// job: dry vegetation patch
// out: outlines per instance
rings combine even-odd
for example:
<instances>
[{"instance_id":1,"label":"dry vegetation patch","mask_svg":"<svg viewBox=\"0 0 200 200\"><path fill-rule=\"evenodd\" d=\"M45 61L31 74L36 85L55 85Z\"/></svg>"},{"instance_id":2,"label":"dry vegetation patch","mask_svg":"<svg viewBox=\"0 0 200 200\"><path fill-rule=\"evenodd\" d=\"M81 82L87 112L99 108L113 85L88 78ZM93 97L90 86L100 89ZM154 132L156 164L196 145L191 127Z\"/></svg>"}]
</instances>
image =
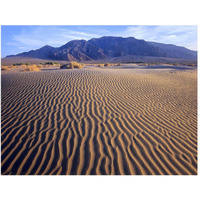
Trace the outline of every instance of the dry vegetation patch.
<instances>
[{"instance_id":1,"label":"dry vegetation patch","mask_svg":"<svg viewBox=\"0 0 200 200\"><path fill-rule=\"evenodd\" d=\"M107 67L112 65L109 63L105 63L104 66Z\"/></svg>"},{"instance_id":2,"label":"dry vegetation patch","mask_svg":"<svg viewBox=\"0 0 200 200\"><path fill-rule=\"evenodd\" d=\"M109 63L105 63L103 64L98 64L98 67L108 67L112 65Z\"/></svg>"},{"instance_id":3,"label":"dry vegetation patch","mask_svg":"<svg viewBox=\"0 0 200 200\"><path fill-rule=\"evenodd\" d=\"M41 63L39 63L39 66L43 67L47 68L45 67L49 67L56 66L54 67L59 67L62 65L58 62L54 62L50 61L49 62Z\"/></svg>"},{"instance_id":4,"label":"dry vegetation patch","mask_svg":"<svg viewBox=\"0 0 200 200\"><path fill-rule=\"evenodd\" d=\"M79 63L75 62L71 62L68 64L60 66L60 69L72 69L76 68L80 69L83 68L83 65Z\"/></svg>"},{"instance_id":5,"label":"dry vegetation patch","mask_svg":"<svg viewBox=\"0 0 200 200\"><path fill-rule=\"evenodd\" d=\"M1 68L2 71L9 71L11 69L9 67L3 66Z\"/></svg>"},{"instance_id":6,"label":"dry vegetation patch","mask_svg":"<svg viewBox=\"0 0 200 200\"><path fill-rule=\"evenodd\" d=\"M31 66L27 66L22 69L22 71L40 71L40 68L36 65L29 65Z\"/></svg>"},{"instance_id":7,"label":"dry vegetation patch","mask_svg":"<svg viewBox=\"0 0 200 200\"><path fill-rule=\"evenodd\" d=\"M98 67L104 67L104 64L98 64Z\"/></svg>"}]
</instances>

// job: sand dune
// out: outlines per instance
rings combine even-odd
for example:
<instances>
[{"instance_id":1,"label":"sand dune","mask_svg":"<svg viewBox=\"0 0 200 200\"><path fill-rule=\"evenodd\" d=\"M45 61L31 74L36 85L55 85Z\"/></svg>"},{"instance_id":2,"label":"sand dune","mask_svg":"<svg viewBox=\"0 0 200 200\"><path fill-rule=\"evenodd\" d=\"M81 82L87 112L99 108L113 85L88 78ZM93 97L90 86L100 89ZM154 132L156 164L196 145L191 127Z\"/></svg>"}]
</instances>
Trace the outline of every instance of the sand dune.
<instances>
[{"instance_id":1,"label":"sand dune","mask_svg":"<svg viewBox=\"0 0 200 200\"><path fill-rule=\"evenodd\" d=\"M1 174L106 174L110 175L127 174L147 175L166 174L197 174L197 71L169 71L155 70L91 69L62 70L2 74L2 108L1 121L2 125L1 132Z\"/></svg>"}]
</instances>

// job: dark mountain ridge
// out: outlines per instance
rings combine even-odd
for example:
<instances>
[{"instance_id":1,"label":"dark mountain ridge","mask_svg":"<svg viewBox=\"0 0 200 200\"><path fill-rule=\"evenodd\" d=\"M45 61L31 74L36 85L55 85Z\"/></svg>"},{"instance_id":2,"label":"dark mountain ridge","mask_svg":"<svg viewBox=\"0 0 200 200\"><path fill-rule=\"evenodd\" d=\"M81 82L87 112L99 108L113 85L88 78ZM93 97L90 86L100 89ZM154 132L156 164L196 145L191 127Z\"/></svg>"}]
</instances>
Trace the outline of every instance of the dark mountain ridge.
<instances>
[{"instance_id":1,"label":"dark mountain ridge","mask_svg":"<svg viewBox=\"0 0 200 200\"><path fill-rule=\"evenodd\" d=\"M113 37L111 36L107 37L95 38L87 41L85 40L73 40L60 47L56 48L47 45L39 49L21 53L16 55L6 56L11 57L17 56L44 59L58 60L71 61L88 61L97 60L110 59L118 57L135 56L143 56L171 58L197 60L197 52L190 50L186 48L170 44L166 44L153 42L148 42L144 40L139 40L133 37L124 38L122 37Z\"/></svg>"}]
</instances>

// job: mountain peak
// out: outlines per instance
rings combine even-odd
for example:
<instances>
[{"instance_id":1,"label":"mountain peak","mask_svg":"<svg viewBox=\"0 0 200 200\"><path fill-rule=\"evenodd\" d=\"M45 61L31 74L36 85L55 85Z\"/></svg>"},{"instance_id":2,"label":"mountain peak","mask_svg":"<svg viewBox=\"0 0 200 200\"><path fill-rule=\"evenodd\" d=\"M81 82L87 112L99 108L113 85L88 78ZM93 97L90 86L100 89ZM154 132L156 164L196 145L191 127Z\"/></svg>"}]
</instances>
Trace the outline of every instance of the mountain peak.
<instances>
[{"instance_id":1,"label":"mountain peak","mask_svg":"<svg viewBox=\"0 0 200 200\"><path fill-rule=\"evenodd\" d=\"M41 49L46 49L55 48L49 45L46 45L40 48Z\"/></svg>"},{"instance_id":2,"label":"mountain peak","mask_svg":"<svg viewBox=\"0 0 200 200\"><path fill-rule=\"evenodd\" d=\"M197 51L192 51L186 48L178 46L165 44L162 43L150 42L143 40L139 40L133 37L127 37L127 38L111 36L104 36L100 38L94 38L87 41L85 40L73 40L60 47L56 48L52 47L53 46L46 45L39 49L26 52L16 55L16 56L37 58L57 60L78 61L82 61L104 59L109 59L117 57L132 56L139 56L162 57L171 58L186 59L190 59L197 60Z\"/></svg>"}]
</instances>

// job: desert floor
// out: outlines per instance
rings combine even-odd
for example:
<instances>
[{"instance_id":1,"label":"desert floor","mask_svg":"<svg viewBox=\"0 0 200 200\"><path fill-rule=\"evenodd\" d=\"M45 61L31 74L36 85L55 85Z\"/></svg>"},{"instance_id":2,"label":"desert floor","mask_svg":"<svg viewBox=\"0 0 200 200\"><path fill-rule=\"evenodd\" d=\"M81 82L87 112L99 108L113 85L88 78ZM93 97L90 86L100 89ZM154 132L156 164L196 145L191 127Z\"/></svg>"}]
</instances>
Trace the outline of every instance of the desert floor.
<instances>
[{"instance_id":1,"label":"desert floor","mask_svg":"<svg viewBox=\"0 0 200 200\"><path fill-rule=\"evenodd\" d=\"M14 72L2 73L1 79L1 174L87 174L110 175L127 174L148 175L171 174L197 174L197 70L155 69L136 69L127 67L123 69L87 67L83 69L63 70L56 69L44 70L40 72L26 72L20 73Z\"/></svg>"}]
</instances>

